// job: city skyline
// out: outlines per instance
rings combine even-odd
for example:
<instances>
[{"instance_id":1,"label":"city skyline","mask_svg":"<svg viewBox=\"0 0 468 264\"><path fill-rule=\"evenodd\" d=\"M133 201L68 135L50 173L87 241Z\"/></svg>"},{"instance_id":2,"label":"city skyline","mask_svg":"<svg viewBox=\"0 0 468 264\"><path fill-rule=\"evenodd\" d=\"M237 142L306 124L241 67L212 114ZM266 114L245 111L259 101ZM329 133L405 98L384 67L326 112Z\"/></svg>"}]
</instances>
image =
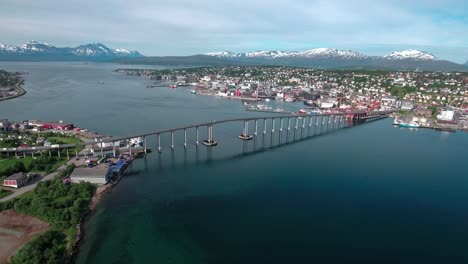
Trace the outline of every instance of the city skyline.
<instances>
[{"instance_id":1,"label":"city skyline","mask_svg":"<svg viewBox=\"0 0 468 264\"><path fill-rule=\"evenodd\" d=\"M51 43L57 46L74 46L85 43L101 42L112 47L136 50L147 56L188 55L227 50L235 52L242 52L260 50L305 50L323 47L354 50L369 55L384 55L396 50L417 49L431 53L442 59L462 63L468 61L468 39L464 33L468 31L468 19L464 17L463 12L468 6L461 1L426 1L422 3L408 3L401 1L375 1L361 0L351 4L344 1L281 1L277 2L259 1L251 2L242 0L234 3L223 3L207 0L195 3L188 1L177 1L169 3L142 0L132 4L122 1L101 1L97 3L89 1L77 1L64 3L51 0L39 3L28 1L15 1L7 0L0 11L0 34L3 36L0 43L19 45L31 39Z\"/></svg>"}]
</instances>

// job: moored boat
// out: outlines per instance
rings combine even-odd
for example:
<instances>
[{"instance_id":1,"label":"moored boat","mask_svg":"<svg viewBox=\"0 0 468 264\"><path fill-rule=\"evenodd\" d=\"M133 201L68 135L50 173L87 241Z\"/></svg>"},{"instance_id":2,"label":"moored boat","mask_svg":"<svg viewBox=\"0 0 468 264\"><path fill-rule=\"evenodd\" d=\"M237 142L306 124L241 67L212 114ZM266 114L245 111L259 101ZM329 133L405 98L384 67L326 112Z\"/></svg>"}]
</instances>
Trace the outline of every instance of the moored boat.
<instances>
[{"instance_id":1,"label":"moored boat","mask_svg":"<svg viewBox=\"0 0 468 264\"><path fill-rule=\"evenodd\" d=\"M406 123L404 122L400 122L399 125L399 127L410 128L418 128L421 126L418 123L414 122L410 122Z\"/></svg>"}]
</instances>

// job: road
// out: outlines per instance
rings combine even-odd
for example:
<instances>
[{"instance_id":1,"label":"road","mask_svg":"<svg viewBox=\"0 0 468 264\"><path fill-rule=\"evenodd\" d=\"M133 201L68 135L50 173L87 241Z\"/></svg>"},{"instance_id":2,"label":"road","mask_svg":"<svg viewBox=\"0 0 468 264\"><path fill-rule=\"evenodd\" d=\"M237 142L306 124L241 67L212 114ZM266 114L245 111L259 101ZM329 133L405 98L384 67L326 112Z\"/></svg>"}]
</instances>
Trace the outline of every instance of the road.
<instances>
[{"instance_id":1,"label":"road","mask_svg":"<svg viewBox=\"0 0 468 264\"><path fill-rule=\"evenodd\" d=\"M73 159L71 159L61 166L55 171L29 184L18 189L4 188L2 189L13 191L13 193L1 199L0 198L0 202L5 202L17 197L21 195L34 189L40 181L47 181L52 179L62 171L69 165L73 163L77 166L81 166L84 162L84 158L79 158L81 159L77 161ZM81 151L80 154L81 156Z\"/></svg>"}]
</instances>

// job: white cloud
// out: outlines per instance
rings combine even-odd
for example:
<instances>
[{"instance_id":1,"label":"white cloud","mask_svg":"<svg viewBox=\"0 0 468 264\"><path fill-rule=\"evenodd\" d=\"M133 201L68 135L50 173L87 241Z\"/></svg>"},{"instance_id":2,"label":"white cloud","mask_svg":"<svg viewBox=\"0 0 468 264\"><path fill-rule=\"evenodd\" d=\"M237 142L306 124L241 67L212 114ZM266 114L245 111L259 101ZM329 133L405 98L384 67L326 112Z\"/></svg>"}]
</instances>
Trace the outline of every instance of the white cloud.
<instances>
[{"instance_id":1,"label":"white cloud","mask_svg":"<svg viewBox=\"0 0 468 264\"><path fill-rule=\"evenodd\" d=\"M450 0L407 1L359 0L352 1L340 0L283 0L279 1L253 0L222 1L218 0L175 0L171 1L153 0L126 1L120 0L103 0L99 1L83 0L47 0L43 1L11 0L3 0L0 11L0 42L19 44L29 39L37 39L56 44L80 44L84 42L101 42L114 46L136 48L147 54L161 55L186 54L216 50L286 49L313 48L319 46L341 47L361 47L365 53L365 47L378 45L411 46L436 46L447 49L468 46L468 21L464 13L468 6L464 1ZM459 60L468 59L468 54L464 54L465 58Z\"/></svg>"}]
</instances>

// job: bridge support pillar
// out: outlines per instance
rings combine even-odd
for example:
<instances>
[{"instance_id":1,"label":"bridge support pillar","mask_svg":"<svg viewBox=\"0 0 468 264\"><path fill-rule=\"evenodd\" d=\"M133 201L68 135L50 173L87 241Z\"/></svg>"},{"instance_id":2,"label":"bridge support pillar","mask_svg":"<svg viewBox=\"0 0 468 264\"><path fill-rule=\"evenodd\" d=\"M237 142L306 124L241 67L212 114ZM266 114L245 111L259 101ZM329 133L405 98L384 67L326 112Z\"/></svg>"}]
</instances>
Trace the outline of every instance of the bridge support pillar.
<instances>
[{"instance_id":1,"label":"bridge support pillar","mask_svg":"<svg viewBox=\"0 0 468 264\"><path fill-rule=\"evenodd\" d=\"M268 119L264 119L264 127L263 134L265 137L266 134L267 120Z\"/></svg>"},{"instance_id":2,"label":"bridge support pillar","mask_svg":"<svg viewBox=\"0 0 468 264\"><path fill-rule=\"evenodd\" d=\"M61 157L60 154L60 149L57 150L58 155L59 159Z\"/></svg>"},{"instance_id":3,"label":"bridge support pillar","mask_svg":"<svg viewBox=\"0 0 468 264\"><path fill-rule=\"evenodd\" d=\"M184 148L187 148L187 131L188 130L184 129Z\"/></svg>"},{"instance_id":4,"label":"bridge support pillar","mask_svg":"<svg viewBox=\"0 0 468 264\"><path fill-rule=\"evenodd\" d=\"M75 150L75 157L77 160L78 156L78 152L79 151ZM115 157L115 153L114 151L114 155Z\"/></svg>"},{"instance_id":5,"label":"bridge support pillar","mask_svg":"<svg viewBox=\"0 0 468 264\"><path fill-rule=\"evenodd\" d=\"M51 151L49 149L49 157L51 157Z\"/></svg>"},{"instance_id":6,"label":"bridge support pillar","mask_svg":"<svg viewBox=\"0 0 468 264\"><path fill-rule=\"evenodd\" d=\"M271 135L273 138L273 136L275 132L275 120L273 117L272 122L272 126Z\"/></svg>"},{"instance_id":7,"label":"bridge support pillar","mask_svg":"<svg viewBox=\"0 0 468 264\"><path fill-rule=\"evenodd\" d=\"M291 120L289 116L288 119L288 123L287 132L286 143L288 142L289 138L291 124Z\"/></svg>"},{"instance_id":8,"label":"bridge support pillar","mask_svg":"<svg viewBox=\"0 0 468 264\"><path fill-rule=\"evenodd\" d=\"M144 143L144 153L147 154L147 141L146 137L143 137Z\"/></svg>"},{"instance_id":9,"label":"bridge support pillar","mask_svg":"<svg viewBox=\"0 0 468 264\"><path fill-rule=\"evenodd\" d=\"M298 127L298 119L296 116L295 120L294 135L294 139L292 140L296 140L296 135Z\"/></svg>"},{"instance_id":10,"label":"bridge support pillar","mask_svg":"<svg viewBox=\"0 0 468 264\"><path fill-rule=\"evenodd\" d=\"M34 159L34 152L30 153L32 154L32 158Z\"/></svg>"},{"instance_id":11,"label":"bridge support pillar","mask_svg":"<svg viewBox=\"0 0 468 264\"><path fill-rule=\"evenodd\" d=\"M199 128L197 125L196 130L196 144L198 147L199 143Z\"/></svg>"},{"instance_id":12,"label":"bridge support pillar","mask_svg":"<svg viewBox=\"0 0 468 264\"><path fill-rule=\"evenodd\" d=\"M133 146L129 145L129 154L132 155L132 147Z\"/></svg>"},{"instance_id":13,"label":"bridge support pillar","mask_svg":"<svg viewBox=\"0 0 468 264\"><path fill-rule=\"evenodd\" d=\"M171 149L174 150L174 131L171 131Z\"/></svg>"},{"instance_id":14,"label":"bridge support pillar","mask_svg":"<svg viewBox=\"0 0 468 264\"><path fill-rule=\"evenodd\" d=\"M69 151L67 147L66 151L67 155L67 160L70 160Z\"/></svg>"},{"instance_id":15,"label":"bridge support pillar","mask_svg":"<svg viewBox=\"0 0 468 264\"><path fill-rule=\"evenodd\" d=\"M281 141L283 129L283 118L281 118L280 121L279 137L279 144L281 144Z\"/></svg>"},{"instance_id":16,"label":"bridge support pillar","mask_svg":"<svg viewBox=\"0 0 468 264\"><path fill-rule=\"evenodd\" d=\"M249 140L253 139L253 136L249 135L248 122L249 121L244 121L244 126L242 134L239 137L240 139L245 140Z\"/></svg>"},{"instance_id":17,"label":"bridge support pillar","mask_svg":"<svg viewBox=\"0 0 468 264\"><path fill-rule=\"evenodd\" d=\"M113 146L113 157L116 157L116 151L115 142L112 142Z\"/></svg>"},{"instance_id":18,"label":"bridge support pillar","mask_svg":"<svg viewBox=\"0 0 468 264\"><path fill-rule=\"evenodd\" d=\"M101 142L100 145L100 149L101 157L104 157L103 152L103 142Z\"/></svg>"},{"instance_id":19,"label":"bridge support pillar","mask_svg":"<svg viewBox=\"0 0 468 264\"><path fill-rule=\"evenodd\" d=\"M254 136L257 137L258 133L258 121L257 120L253 121L255 122L255 129Z\"/></svg>"},{"instance_id":20,"label":"bridge support pillar","mask_svg":"<svg viewBox=\"0 0 468 264\"><path fill-rule=\"evenodd\" d=\"M303 137L303 133L305 126L305 122L307 117L305 116L303 116L301 130L301 140Z\"/></svg>"},{"instance_id":21,"label":"bridge support pillar","mask_svg":"<svg viewBox=\"0 0 468 264\"><path fill-rule=\"evenodd\" d=\"M26 154L27 153L23 152L23 158L26 158Z\"/></svg>"},{"instance_id":22,"label":"bridge support pillar","mask_svg":"<svg viewBox=\"0 0 468 264\"><path fill-rule=\"evenodd\" d=\"M310 131L312 124L312 116L309 116L308 131L308 136L310 136Z\"/></svg>"},{"instance_id":23,"label":"bridge support pillar","mask_svg":"<svg viewBox=\"0 0 468 264\"><path fill-rule=\"evenodd\" d=\"M208 147L216 146L218 144L217 141L213 140L213 130L212 125L208 125L207 129L208 135L208 139L205 140L201 143L204 145Z\"/></svg>"},{"instance_id":24,"label":"bridge support pillar","mask_svg":"<svg viewBox=\"0 0 468 264\"><path fill-rule=\"evenodd\" d=\"M161 138L160 134L157 134L158 146L158 151L160 154L162 150L161 145Z\"/></svg>"}]
</instances>

